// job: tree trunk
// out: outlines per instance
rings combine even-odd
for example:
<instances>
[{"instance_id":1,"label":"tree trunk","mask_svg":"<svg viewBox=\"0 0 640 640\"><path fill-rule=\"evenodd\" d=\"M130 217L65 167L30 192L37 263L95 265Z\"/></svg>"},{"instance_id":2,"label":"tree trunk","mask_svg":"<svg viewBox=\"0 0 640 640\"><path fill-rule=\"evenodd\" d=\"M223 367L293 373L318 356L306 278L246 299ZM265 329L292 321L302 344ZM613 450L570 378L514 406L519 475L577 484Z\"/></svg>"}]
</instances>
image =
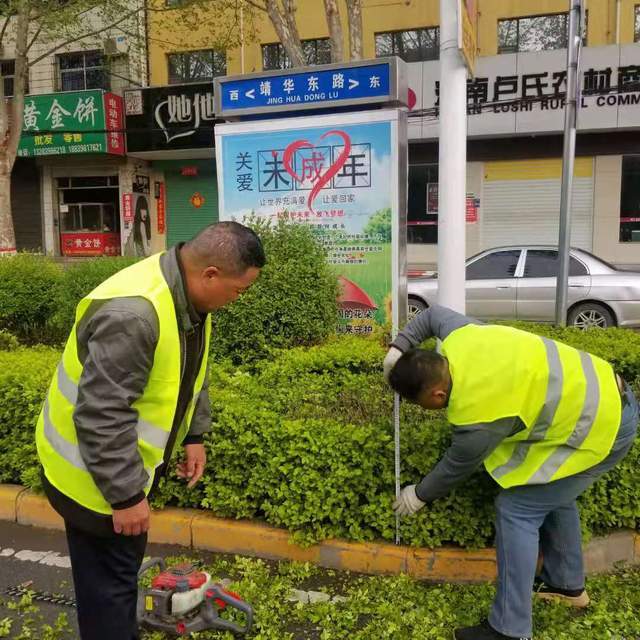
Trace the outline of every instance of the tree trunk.
<instances>
[{"instance_id":1,"label":"tree trunk","mask_svg":"<svg viewBox=\"0 0 640 640\"><path fill-rule=\"evenodd\" d=\"M266 10L277 34L280 41L285 49L293 67L305 66L306 62L295 21L295 6L291 0L284 0L285 13L284 16L276 0L266 0Z\"/></svg>"},{"instance_id":2,"label":"tree trunk","mask_svg":"<svg viewBox=\"0 0 640 640\"><path fill-rule=\"evenodd\" d=\"M363 57L363 47L362 34L363 30L362 21L362 0L346 0L347 7L349 34L350 52L351 60L361 60Z\"/></svg>"},{"instance_id":3,"label":"tree trunk","mask_svg":"<svg viewBox=\"0 0 640 640\"><path fill-rule=\"evenodd\" d=\"M16 251L15 235L11 210L11 172L6 171L7 164L0 155L0 258L10 255L14 255Z\"/></svg>"},{"instance_id":4,"label":"tree trunk","mask_svg":"<svg viewBox=\"0 0 640 640\"><path fill-rule=\"evenodd\" d=\"M326 16L331 40L331 62L344 62L343 31L337 0L324 0Z\"/></svg>"},{"instance_id":5,"label":"tree trunk","mask_svg":"<svg viewBox=\"0 0 640 640\"><path fill-rule=\"evenodd\" d=\"M16 246L11 204L11 176L16 157L22 130L25 82L28 66L26 55L28 45L30 6L30 2L26 0L19 5L17 18L15 48L15 62L14 95L10 101L3 99L3 104L0 110L0 256L16 254Z\"/></svg>"}]
</instances>

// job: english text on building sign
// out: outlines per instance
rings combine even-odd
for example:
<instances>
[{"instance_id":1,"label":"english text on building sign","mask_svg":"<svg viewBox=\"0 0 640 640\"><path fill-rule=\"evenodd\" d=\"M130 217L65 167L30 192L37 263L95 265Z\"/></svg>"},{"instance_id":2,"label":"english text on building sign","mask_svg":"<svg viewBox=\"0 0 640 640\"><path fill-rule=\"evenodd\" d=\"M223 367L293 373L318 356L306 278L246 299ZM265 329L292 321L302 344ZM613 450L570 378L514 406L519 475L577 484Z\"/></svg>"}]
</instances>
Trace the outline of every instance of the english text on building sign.
<instances>
[{"instance_id":1,"label":"english text on building sign","mask_svg":"<svg viewBox=\"0 0 640 640\"><path fill-rule=\"evenodd\" d=\"M383 102L397 99L399 87L398 77L401 60L391 59L365 63L356 63L352 66L325 65L301 71L279 71L232 78L216 78L216 111L218 115L239 115L257 112L272 112L288 110L301 110L339 104L346 105L373 102Z\"/></svg>"},{"instance_id":2,"label":"english text on building sign","mask_svg":"<svg viewBox=\"0 0 640 640\"><path fill-rule=\"evenodd\" d=\"M122 108L122 99L118 96L98 90L41 95L26 96L23 113L22 134L17 155L24 157L86 153L110 153L120 155L124 154L124 146Z\"/></svg>"}]
</instances>

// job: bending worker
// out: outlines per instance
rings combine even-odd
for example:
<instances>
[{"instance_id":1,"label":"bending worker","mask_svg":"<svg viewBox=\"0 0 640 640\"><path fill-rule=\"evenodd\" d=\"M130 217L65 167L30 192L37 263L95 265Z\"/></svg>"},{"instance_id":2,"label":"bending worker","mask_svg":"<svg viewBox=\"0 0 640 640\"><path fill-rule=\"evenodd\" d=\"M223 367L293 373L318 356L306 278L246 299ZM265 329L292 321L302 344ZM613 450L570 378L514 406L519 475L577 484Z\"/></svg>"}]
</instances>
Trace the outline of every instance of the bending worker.
<instances>
[{"instance_id":1,"label":"bending worker","mask_svg":"<svg viewBox=\"0 0 640 640\"><path fill-rule=\"evenodd\" d=\"M149 495L165 471L175 449L182 444L185 453L176 470L191 489L203 474L206 460L202 435L211 428L207 378L207 361L211 330L210 313L233 301L255 281L265 260L262 244L253 231L233 221L208 226L192 240L126 268L105 281L78 304L75 323L48 392L36 431L37 450L43 469L44 490L52 506L64 518L76 597L81 640L132 640L138 637L136 618L137 574L144 555L150 518Z\"/></svg>"},{"instance_id":2,"label":"bending worker","mask_svg":"<svg viewBox=\"0 0 640 640\"><path fill-rule=\"evenodd\" d=\"M404 487L393 507L399 516L413 514L467 478L481 462L502 489L496 500L496 516L498 576L497 592L488 620L475 627L455 630L457 640L528 639L532 634L532 592L545 599L559 599L578 608L588 606L582 557L580 520L576 500L595 480L622 460L633 444L638 424L639 405L631 390L604 360L549 339L505 326L485 325L443 307L433 306L413 319L394 341L384 361L385 376L394 390L406 399L428 410L445 409L453 429L452 442L441 461L419 484ZM442 340L441 354L417 348L424 340L434 336ZM535 578L539 549L543 557L542 572Z\"/></svg>"}]
</instances>

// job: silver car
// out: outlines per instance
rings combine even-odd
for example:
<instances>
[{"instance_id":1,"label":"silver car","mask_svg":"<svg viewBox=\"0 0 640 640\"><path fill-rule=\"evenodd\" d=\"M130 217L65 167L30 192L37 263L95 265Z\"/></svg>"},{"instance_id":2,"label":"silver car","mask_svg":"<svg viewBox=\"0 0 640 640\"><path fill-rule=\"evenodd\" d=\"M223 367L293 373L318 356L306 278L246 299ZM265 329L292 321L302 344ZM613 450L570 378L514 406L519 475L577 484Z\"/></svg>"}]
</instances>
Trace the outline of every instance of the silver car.
<instances>
[{"instance_id":1,"label":"silver car","mask_svg":"<svg viewBox=\"0 0 640 640\"><path fill-rule=\"evenodd\" d=\"M555 320L556 275L558 271L558 250L552 246L512 246L487 250L469 259L466 264L466 308L469 315L482 319L515 319L540 322L551 322ZM618 326L623 327L640 327L640 272L622 271L584 250L571 249L570 263L568 324L581 328ZM437 301L438 286L437 275L409 279L409 316L411 317Z\"/></svg>"}]
</instances>

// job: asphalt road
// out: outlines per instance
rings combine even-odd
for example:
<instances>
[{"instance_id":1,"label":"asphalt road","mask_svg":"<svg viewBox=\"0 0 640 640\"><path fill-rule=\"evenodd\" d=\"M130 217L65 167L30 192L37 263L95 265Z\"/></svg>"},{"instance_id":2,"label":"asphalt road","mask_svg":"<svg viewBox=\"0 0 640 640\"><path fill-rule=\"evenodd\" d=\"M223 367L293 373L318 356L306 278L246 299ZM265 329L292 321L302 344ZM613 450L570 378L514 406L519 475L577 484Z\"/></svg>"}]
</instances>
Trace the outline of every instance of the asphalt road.
<instances>
[{"instance_id":1,"label":"asphalt road","mask_svg":"<svg viewBox=\"0 0 640 640\"><path fill-rule=\"evenodd\" d=\"M64 532L41 529L0 521L0 613L0 622L6 617L23 620L27 616L21 615L7 608L7 602L19 600L5 595L5 589L30 582L33 590L58 594L73 598L73 586L67 546ZM75 609L67 606L36 602L39 611L36 615L37 621L31 624L34 630L41 629L44 623L52 625L61 612L66 612L73 632L65 638L79 638L75 616ZM185 554L185 548L175 546L150 544L147 549L147 555L164 557ZM189 556L206 561L212 554L189 551ZM0 632L0 637L15 637L19 636L21 624L13 624L11 635L5 636ZM37 634L31 637L39 639L41 636Z\"/></svg>"}]
</instances>

